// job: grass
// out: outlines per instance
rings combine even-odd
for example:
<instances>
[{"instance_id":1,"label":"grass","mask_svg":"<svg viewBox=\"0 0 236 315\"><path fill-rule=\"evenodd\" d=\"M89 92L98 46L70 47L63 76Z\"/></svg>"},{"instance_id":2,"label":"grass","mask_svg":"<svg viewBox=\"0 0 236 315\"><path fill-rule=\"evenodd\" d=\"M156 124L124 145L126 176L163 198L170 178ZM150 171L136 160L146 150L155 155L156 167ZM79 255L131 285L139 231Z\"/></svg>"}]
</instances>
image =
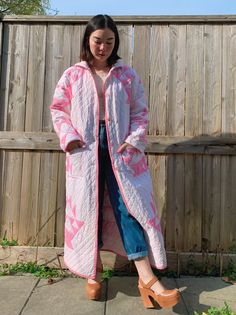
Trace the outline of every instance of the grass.
<instances>
[{"instance_id":1,"label":"grass","mask_svg":"<svg viewBox=\"0 0 236 315\"><path fill-rule=\"evenodd\" d=\"M0 265L0 276L10 275L14 275L18 273L28 273L40 278L48 279L53 278L64 277L68 275L66 271L60 270L43 265L39 265L38 266L36 262L28 262L24 263L22 262L18 262L20 263L12 264L4 264ZM102 276L102 280L110 279L114 274L114 272L115 271L106 269L105 271L104 269Z\"/></svg>"},{"instance_id":2,"label":"grass","mask_svg":"<svg viewBox=\"0 0 236 315\"><path fill-rule=\"evenodd\" d=\"M28 273L32 274L37 277L42 278L47 278L45 279L53 278L64 277L65 273L62 271L54 268L50 268L44 265L38 265L34 262L29 262L25 263L7 264L0 265L0 276L11 275L13 275L19 273Z\"/></svg>"},{"instance_id":3,"label":"grass","mask_svg":"<svg viewBox=\"0 0 236 315\"><path fill-rule=\"evenodd\" d=\"M208 313L204 312L200 314L202 315L236 315L236 313L232 311L232 310L229 305L225 302L224 301L224 306L222 308L210 307L207 312ZM200 315L199 313L195 311L193 315Z\"/></svg>"}]
</instances>

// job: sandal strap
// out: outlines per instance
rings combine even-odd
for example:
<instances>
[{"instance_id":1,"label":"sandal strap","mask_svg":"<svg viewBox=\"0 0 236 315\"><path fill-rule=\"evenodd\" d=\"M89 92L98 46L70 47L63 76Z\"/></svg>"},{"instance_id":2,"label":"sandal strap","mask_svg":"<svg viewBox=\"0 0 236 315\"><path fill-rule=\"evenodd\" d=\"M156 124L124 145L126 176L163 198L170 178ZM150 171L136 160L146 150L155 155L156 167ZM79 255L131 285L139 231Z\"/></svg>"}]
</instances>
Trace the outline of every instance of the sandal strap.
<instances>
[{"instance_id":1,"label":"sandal strap","mask_svg":"<svg viewBox=\"0 0 236 315\"><path fill-rule=\"evenodd\" d=\"M146 285L140 278L139 281L140 283L143 288L145 288L149 289L152 285L158 281L157 277L155 275Z\"/></svg>"}]
</instances>

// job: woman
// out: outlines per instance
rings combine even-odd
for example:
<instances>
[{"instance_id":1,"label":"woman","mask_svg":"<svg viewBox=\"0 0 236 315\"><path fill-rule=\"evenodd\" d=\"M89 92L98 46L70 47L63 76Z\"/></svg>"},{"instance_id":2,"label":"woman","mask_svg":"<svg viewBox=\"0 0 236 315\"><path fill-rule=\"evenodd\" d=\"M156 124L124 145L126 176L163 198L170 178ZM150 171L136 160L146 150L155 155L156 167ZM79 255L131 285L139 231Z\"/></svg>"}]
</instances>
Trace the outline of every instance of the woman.
<instances>
[{"instance_id":1,"label":"woman","mask_svg":"<svg viewBox=\"0 0 236 315\"><path fill-rule=\"evenodd\" d=\"M145 307L150 308L154 306L149 296L156 300L162 307L172 307L179 301L179 292L175 290L166 290L154 275L151 266L161 269L166 268L166 257L160 225L154 202L151 179L144 155L146 129L148 123L147 116L148 112L142 84L137 74L133 69L122 62L117 54L119 46L119 35L114 21L108 15L97 15L90 20L86 27L82 43L81 56L81 61L65 71L57 85L52 103L50 107L55 130L59 137L61 147L66 153L66 211L64 257L65 263L72 272L88 279L86 289L88 298L96 300L100 298L101 292L101 276L102 266L100 256L100 250L109 250L127 256L129 260L134 260L139 276L139 288Z\"/></svg>"}]
</instances>

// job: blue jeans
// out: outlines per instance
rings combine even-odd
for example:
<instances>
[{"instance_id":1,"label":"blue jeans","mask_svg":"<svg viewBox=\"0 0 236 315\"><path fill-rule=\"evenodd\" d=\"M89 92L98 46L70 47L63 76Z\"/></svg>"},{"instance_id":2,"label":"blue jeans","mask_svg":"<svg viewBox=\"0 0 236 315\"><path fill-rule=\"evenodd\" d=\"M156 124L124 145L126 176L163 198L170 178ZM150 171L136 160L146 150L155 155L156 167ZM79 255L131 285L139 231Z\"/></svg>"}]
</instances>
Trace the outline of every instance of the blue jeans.
<instances>
[{"instance_id":1,"label":"blue jeans","mask_svg":"<svg viewBox=\"0 0 236 315\"><path fill-rule=\"evenodd\" d=\"M143 229L139 223L134 217L130 215L126 207L121 194L113 171L109 154L107 140L106 127L104 123L100 123L99 136L99 215L98 238L98 247L101 248L103 244L102 241L102 223L103 217L102 212L104 196L104 192L105 182L106 182L108 190L110 200L114 213L115 218L128 259L131 260L147 256L148 254L147 244L144 235Z\"/></svg>"}]
</instances>

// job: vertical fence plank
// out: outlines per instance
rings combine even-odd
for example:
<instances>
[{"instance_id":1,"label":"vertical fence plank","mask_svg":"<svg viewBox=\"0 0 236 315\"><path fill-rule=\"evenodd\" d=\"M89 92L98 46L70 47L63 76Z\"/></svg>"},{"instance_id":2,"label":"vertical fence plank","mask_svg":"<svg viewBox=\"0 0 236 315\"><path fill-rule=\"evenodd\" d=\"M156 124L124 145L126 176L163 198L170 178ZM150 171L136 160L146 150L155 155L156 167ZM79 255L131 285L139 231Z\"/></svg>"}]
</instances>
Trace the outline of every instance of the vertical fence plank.
<instances>
[{"instance_id":1,"label":"vertical fence plank","mask_svg":"<svg viewBox=\"0 0 236 315\"><path fill-rule=\"evenodd\" d=\"M2 64L1 65L2 61L2 41L3 29L3 25L4 24L0 23L0 62L1 60L0 65L0 74L1 74L1 70ZM3 116L1 114L2 114L1 109L1 105L0 107L0 127L2 126L3 122ZM1 78L1 75L0 76Z\"/></svg>"},{"instance_id":2,"label":"vertical fence plank","mask_svg":"<svg viewBox=\"0 0 236 315\"><path fill-rule=\"evenodd\" d=\"M63 246L64 242L64 233L65 211L65 156L64 152L59 154L58 169L58 177L57 198L56 208L57 210L56 217L55 238L56 236L55 242L55 246ZM82 40L83 35L85 27L84 25L74 25L72 33L71 50L71 59L70 64L72 65L80 61L80 52Z\"/></svg>"},{"instance_id":3,"label":"vertical fence plank","mask_svg":"<svg viewBox=\"0 0 236 315\"><path fill-rule=\"evenodd\" d=\"M10 66L10 62L8 62L11 46L10 47L11 42L9 39L10 34L8 25L6 24L2 27L4 31L1 37L1 43L3 48L1 50L1 80L0 85L1 83L0 96L0 126L1 130L6 130L6 115L8 104L9 75L10 71L9 72ZM1 149L0 154L0 166L1 168L0 173L1 177L0 204L0 236L1 240L4 237L7 230L7 217L5 217L4 205L3 201L5 193L5 178L6 174L5 163L5 157L6 151Z\"/></svg>"},{"instance_id":4,"label":"vertical fence plank","mask_svg":"<svg viewBox=\"0 0 236 315\"><path fill-rule=\"evenodd\" d=\"M2 39L3 25L4 24L0 23L0 65L0 105L1 103L0 110L0 130L3 130L4 128L4 113L3 109L4 103L2 103L2 96L1 98L2 90L1 91L2 83L2 71L1 67L2 59ZM3 165L4 155L4 151L2 150L0 150L0 222L2 222L2 218L3 204L2 205L3 197L3 176L4 172L3 169L4 169ZM1 223L0 226L0 238L2 234L1 229Z\"/></svg>"},{"instance_id":5,"label":"vertical fence plank","mask_svg":"<svg viewBox=\"0 0 236 315\"><path fill-rule=\"evenodd\" d=\"M64 242L64 233L65 213L65 197L66 193L65 188L65 184L66 180L65 175L65 154L63 153L59 153L58 164L58 168L57 173L58 171L57 186L57 190L56 207L55 238L55 246L63 246Z\"/></svg>"},{"instance_id":6,"label":"vertical fence plank","mask_svg":"<svg viewBox=\"0 0 236 315\"><path fill-rule=\"evenodd\" d=\"M60 77L66 68L70 66L71 62L71 47L73 28L71 25L49 25L47 32L46 70L44 99L43 118L43 122L42 131L53 131L51 116L49 108L56 85ZM39 211L40 215L38 221L38 231L37 244L44 245L46 244L51 245L55 244L56 219L57 211L57 190L59 153L55 152L46 152L41 155L40 166L39 198Z\"/></svg>"},{"instance_id":7,"label":"vertical fence plank","mask_svg":"<svg viewBox=\"0 0 236 315\"><path fill-rule=\"evenodd\" d=\"M221 167L221 216L220 239L220 243L222 248L226 251L231 251L231 250L235 251L236 245L236 233L235 229L236 215L235 207L236 201L235 186L236 188L236 176L235 178L236 170L236 158L228 156L229 157L223 157Z\"/></svg>"},{"instance_id":8,"label":"vertical fence plank","mask_svg":"<svg viewBox=\"0 0 236 315\"><path fill-rule=\"evenodd\" d=\"M25 115L26 89L27 73L28 46L29 40L29 25L24 25L9 25L7 33L9 34L8 40L5 44L4 58L6 63L6 68L9 72L8 81L4 84L9 86L5 93L9 94L5 98L6 121L5 128L10 131L24 131ZM17 239L18 235L19 221L19 206L21 198L21 183L23 152L5 152L4 171L4 182L3 205L3 211L2 216L3 222L2 233L9 239Z\"/></svg>"},{"instance_id":9,"label":"vertical fence plank","mask_svg":"<svg viewBox=\"0 0 236 315\"><path fill-rule=\"evenodd\" d=\"M166 135L166 124L167 92L168 68L169 44L169 33L168 26L164 25L153 25L151 30L150 47L150 114L149 133L153 135Z\"/></svg>"},{"instance_id":10,"label":"vertical fence plank","mask_svg":"<svg viewBox=\"0 0 236 315\"><path fill-rule=\"evenodd\" d=\"M10 65L9 57L11 52L12 46L11 48L12 42L11 38L12 36L12 32L10 32L10 29L8 24L4 24L3 29L2 47L3 47L2 51L1 62L1 80L0 101L0 120L1 130L6 130L7 116L8 101L9 93L9 85Z\"/></svg>"},{"instance_id":11,"label":"vertical fence plank","mask_svg":"<svg viewBox=\"0 0 236 315\"><path fill-rule=\"evenodd\" d=\"M203 105L203 134L219 136L221 133L221 96L222 50L222 26L218 25L204 25L204 53L205 75L205 83L204 92L205 99ZM220 199L221 193L220 188L221 158L217 156L203 156L203 204L202 233L203 249L207 250L216 251L220 241Z\"/></svg>"},{"instance_id":12,"label":"vertical fence plank","mask_svg":"<svg viewBox=\"0 0 236 315\"><path fill-rule=\"evenodd\" d=\"M134 25L134 41L133 62L133 66L139 75L143 83L147 100L149 100L149 87L150 55L150 32L151 30L150 25Z\"/></svg>"},{"instance_id":13,"label":"vertical fence plank","mask_svg":"<svg viewBox=\"0 0 236 315\"><path fill-rule=\"evenodd\" d=\"M236 80L236 62L235 58L236 50L236 25L223 25L223 58L222 81L222 134L232 137L236 137L236 96L235 92ZM236 180L235 172L236 170L236 157L222 157L221 178L221 227L220 234L221 244L224 249L228 249L236 246L236 228L235 230L236 214L235 208L236 196L235 192Z\"/></svg>"},{"instance_id":14,"label":"vertical fence plank","mask_svg":"<svg viewBox=\"0 0 236 315\"><path fill-rule=\"evenodd\" d=\"M118 25L118 29L120 40L120 46L118 52L118 54L126 64L131 65L132 65L133 44L133 26L131 25Z\"/></svg>"},{"instance_id":15,"label":"vertical fence plank","mask_svg":"<svg viewBox=\"0 0 236 315\"><path fill-rule=\"evenodd\" d=\"M165 135L166 132L167 85L168 71L169 42L168 40L169 36L169 30L167 25L153 25L151 30L150 45L150 111L149 134L156 135L156 134ZM148 160L150 171L152 175L154 191L154 195L158 209L158 212L161 219L162 230L164 235L166 234L166 191L167 193L166 184L166 156L157 156L149 155Z\"/></svg>"},{"instance_id":16,"label":"vertical fence plank","mask_svg":"<svg viewBox=\"0 0 236 315\"><path fill-rule=\"evenodd\" d=\"M0 23L0 62L1 60L0 65L0 72L1 84L1 88L2 86L2 60L3 62L2 56L2 52L3 36L3 25L4 24ZM1 130L3 130L3 126L4 120L3 109L1 105L0 107L0 124Z\"/></svg>"},{"instance_id":17,"label":"vertical fence plank","mask_svg":"<svg viewBox=\"0 0 236 315\"><path fill-rule=\"evenodd\" d=\"M80 61L80 53L82 42L82 40L85 28L85 25L74 25L73 27L72 40L72 44L71 42L72 47L71 52L71 65L72 65Z\"/></svg>"},{"instance_id":18,"label":"vertical fence plank","mask_svg":"<svg viewBox=\"0 0 236 315\"><path fill-rule=\"evenodd\" d=\"M30 29L29 52L28 65L27 92L25 120L25 131L33 131L38 132L42 130L43 103L44 87L45 61L46 39L46 25L31 25ZM19 233L18 237L20 241L20 244L34 244L37 231L38 207L38 194L39 186L40 164L40 152L24 152L23 159L22 185L21 192L21 199L19 215Z\"/></svg>"},{"instance_id":19,"label":"vertical fence plank","mask_svg":"<svg viewBox=\"0 0 236 315\"><path fill-rule=\"evenodd\" d=\"M185 82L186 60L186 25L170 25L169 46L170 44L169 53L168 80L167 103L167 134L171 136L184 136L184 118L185 96ZM184 157L180 155L167 156L167 213L166 240L167 250L178 250L183 247L184 239L183 220L184 222Z\"/></svg>"},{"instance_id":20,"label":"vertical fence plank","mask_svg":"<svg viewBox=\"0 0 236 315\"><path fill-rule=\"evenodd\" d=\"M194 137L202 133L202 123L203 119L202 114L202 108L204 100L203 96L204 94L204 70L203 47L203 25L196 25L187 25L187 56L186 79L186 92L185 125L185 135ZM185 156L185 219L184 226L185 240L184 249L198 251L201 249L202 211L202 156Z\"/></svg>"}]
</instances>

